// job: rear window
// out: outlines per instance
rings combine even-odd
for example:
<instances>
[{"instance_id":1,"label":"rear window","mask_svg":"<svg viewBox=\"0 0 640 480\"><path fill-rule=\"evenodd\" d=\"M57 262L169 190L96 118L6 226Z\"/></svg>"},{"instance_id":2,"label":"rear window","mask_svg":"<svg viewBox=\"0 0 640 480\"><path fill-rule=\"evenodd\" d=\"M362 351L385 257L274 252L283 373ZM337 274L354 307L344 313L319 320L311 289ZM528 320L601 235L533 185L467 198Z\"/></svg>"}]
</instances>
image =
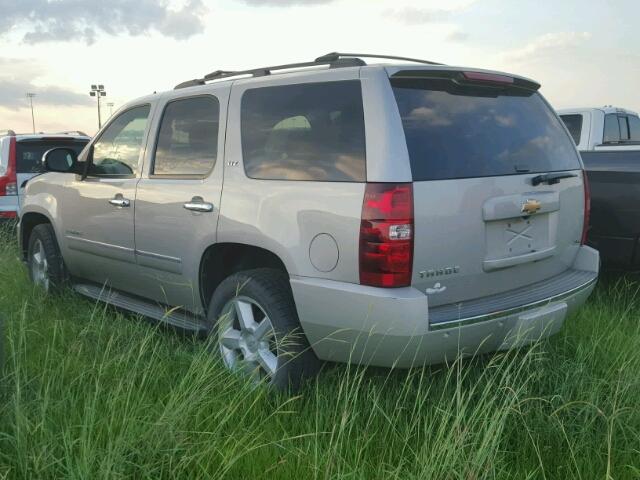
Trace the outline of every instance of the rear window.
<instances>
[{"instance_id":1,"label":"rear window","mask_svg":"<svg viewBox=\"0 0 640 480\"><path fill-rule=\"evenodd\" d=\"M247 90L242 97L241 110L241 131L244 168L248 177L257 179L347 182L363 182L366 178L364 115L360 82L355 80L255 88Z\"/></svg>"},{"instance_id":2,"label":"rear window","mask_svg":"<svg viewBox=\"0 0 640 480\"><path fill-rule=\"evenodd\" d=\"M605 114L603 143L619 143L621 140L620 123L616 114Z\"/></svg>"},{"instance_id":3,"label":"rear window","mask_svg":"<svg viewBox=\"0 0 640 480\"><path fill-rule=\"evenodd\" d=\"M619 115L618 118L619 125L620 129L620 137L621 141L625 142L630 140L629 129L628 121L626 116Z\"/></svg>"},{"instance_id":4,"label":"rear window","mask_svg":"<svg viewBox=\"0 0 640 480\"><path fill-rule=\"evenodd\" d=\"M576 145L579 145L581 141L581 134L583 122L583 116L579 114L574 114L572 115L561 115L561 118L569 131Z\"/></svg>"},{"instance_id":5,"label":"rear window","mask_svg":"<svg viewBox=\"0 0 640 480\"><path fill-rule=\"evenodd\" d=\"M16 142L16 167L17 173L40 173L44 171L41 162L42 157L45 152L53 148L63 147L72 149L78 154L89 141L81 140L74 141L65 139L60 141L38 140L24 140Z\"/></svg>"},{"instance_id":6,"label":"rear window","mask_svg":"<svg viewBox=\"0 0 640 480\"><path fill-rule=\"evenodd\" d=\"M633 116L628 117L630 132L630 141L635 142L640 142L640 118Z\"/></svg>"},{"instance_id":7,"label":"rear window","mask_svg":"<svg viewBox=\"0 0 640 480\"><path fill-rule=\"evenodd\" d=\"M432 79L393 79L392 84L402 120L409 153L413 177L415 181L497 176L515 174L547 172L580 169L580 162L576 150L560 121L538 93L516 89L461 86L450 80Z\"/></svg>"}]
</instances>

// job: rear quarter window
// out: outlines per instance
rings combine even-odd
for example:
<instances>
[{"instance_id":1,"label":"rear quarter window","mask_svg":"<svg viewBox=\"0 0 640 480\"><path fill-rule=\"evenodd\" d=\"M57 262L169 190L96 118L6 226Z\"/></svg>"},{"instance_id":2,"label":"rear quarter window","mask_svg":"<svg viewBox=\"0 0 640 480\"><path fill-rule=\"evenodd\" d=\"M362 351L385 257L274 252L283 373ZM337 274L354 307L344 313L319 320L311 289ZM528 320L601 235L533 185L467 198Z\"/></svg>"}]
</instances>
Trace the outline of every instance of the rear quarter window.
<instances>
[{"instance_id":1,"label":"rear quarter window","mask_svg":"<svg viewBox=\"0 0 640 480\"><path fill-rule=\"evenodd\" d=\"M244 169L248 177L257 179L344 182L365 182L366 176L365 134L361 86L359 81L355 80L255 88L247 90L241 99L241 131Z\"/></svg>"},{"instance_id":2,"label":"rear quarter window","mask_svg":"<svg viewBox=\"0 0 640 480\"><path fill-rule=\"evenodd\" d=\"M450 80L432 79L392 79L392 84L404 128L414 181L436 180L496 176L580 169L580 162L575 147L555 114L538 93L473 87L463 87Z\"/></svg>"}]
</instances>

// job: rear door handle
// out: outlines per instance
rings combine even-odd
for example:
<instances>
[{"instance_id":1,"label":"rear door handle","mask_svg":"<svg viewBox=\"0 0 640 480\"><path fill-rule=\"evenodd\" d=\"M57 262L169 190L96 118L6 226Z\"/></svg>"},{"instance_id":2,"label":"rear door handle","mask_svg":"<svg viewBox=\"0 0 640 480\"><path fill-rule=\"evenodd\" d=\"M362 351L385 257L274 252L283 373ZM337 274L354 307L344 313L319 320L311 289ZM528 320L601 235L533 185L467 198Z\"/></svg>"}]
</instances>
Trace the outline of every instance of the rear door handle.
<instances>
[{"instance_id":1,"label":"rear door handle","mask_svg":"<svg viewBox=\"0 0 640 480\"><path fill-rule=\"evenodd\" d=\"M108 201L112 205L119 207L129 207L130 205L130 200L123 197L122 194L118 194L113 198Z\"/></svg>"},{"instance_id":2,"label":"rear door handle","mask_svg":"<svg viewBox=\"0 0 640 480\"><path fill-rule=\"evenodd\" d=\"M214 208L213 204L208 202L204 202L203 197L193 197L190 201L184 204L184 208L191 211L200 212L212 212Z\"/></svg>"}]
</instances>

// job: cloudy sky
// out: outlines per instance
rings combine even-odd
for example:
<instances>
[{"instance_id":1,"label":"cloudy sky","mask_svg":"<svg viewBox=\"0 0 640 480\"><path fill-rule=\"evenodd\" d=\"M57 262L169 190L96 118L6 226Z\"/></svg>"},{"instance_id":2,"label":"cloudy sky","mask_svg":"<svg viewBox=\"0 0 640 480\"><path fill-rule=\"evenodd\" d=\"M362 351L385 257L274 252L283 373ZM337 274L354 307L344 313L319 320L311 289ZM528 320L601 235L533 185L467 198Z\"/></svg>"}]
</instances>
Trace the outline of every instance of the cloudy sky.
<instances>
[{"instance_id":1,"label":"cloudy sky","mask_svg":"<svg viewBox=\"0 0 640 480\"><path fill-rule=\"evenodd\" d=\"M634 0L197 0L0 0L0 129L31 131L31 119L25 92L35 92L36 129L47 131L79 129L92 133L97 129L96 101L87 94L91 83L103 83L115 108L138 96L172 88L175 84L220 69L238 69L308 60L331 51L386 53L430 59L448 64L492 68L529 76L542 83L543 92L555 107L616 105L640 111L640 1ZM105 120L111 110L105 106L103 113Z\"/></svg>"}]
</instances>

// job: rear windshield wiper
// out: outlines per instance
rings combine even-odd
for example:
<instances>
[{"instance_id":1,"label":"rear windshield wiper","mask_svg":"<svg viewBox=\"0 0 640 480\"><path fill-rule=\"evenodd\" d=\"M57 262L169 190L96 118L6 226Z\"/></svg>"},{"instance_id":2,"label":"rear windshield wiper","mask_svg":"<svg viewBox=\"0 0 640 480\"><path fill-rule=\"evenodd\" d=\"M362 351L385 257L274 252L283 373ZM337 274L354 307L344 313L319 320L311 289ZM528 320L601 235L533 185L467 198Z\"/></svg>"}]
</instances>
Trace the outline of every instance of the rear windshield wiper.
<instances>
[{"instance_id":1,"label":"rear windshield wiper","mask_svg":"<svg viewBox=\"0 0 640 480\"><path fill-rule=\"evenodd\" d=\"M578 175L574 173L564 172L560 172L556 173L549 173L535 176L531 180L532 185L535 186L539 185L543 183L547 183L548 185L557 184L561 179L577 177Z\"/></svg>"}]
</instances>

